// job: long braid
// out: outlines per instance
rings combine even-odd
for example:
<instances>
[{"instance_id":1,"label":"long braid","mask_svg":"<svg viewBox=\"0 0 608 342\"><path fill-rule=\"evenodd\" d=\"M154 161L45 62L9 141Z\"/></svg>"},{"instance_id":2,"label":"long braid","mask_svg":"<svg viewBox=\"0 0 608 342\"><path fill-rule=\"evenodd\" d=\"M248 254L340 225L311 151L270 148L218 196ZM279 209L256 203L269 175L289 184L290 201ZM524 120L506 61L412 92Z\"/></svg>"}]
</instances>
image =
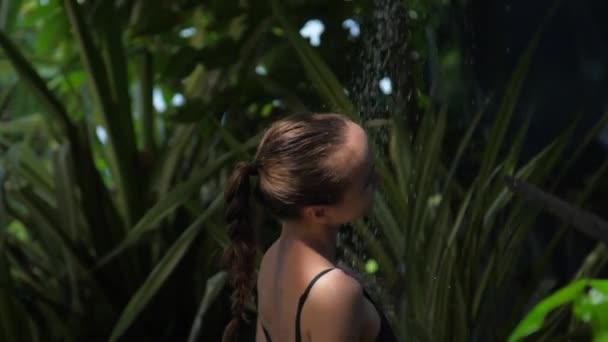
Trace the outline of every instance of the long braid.
<instances>
[{"instance_id":1,"label":"long braid","mask_svg":"<svg viewBox=\"0 0 608 342\"><path fill-rule=\"evenodd\" d=\"M242 162L237 164L225 187L226 220L228 225L228 233L231 243L223 255L223 263L230 271L230 284L233 289L231 300L232 319L225 328L222 342L234 342L238 341L244 314L245 303L249 300L255 280L255 262L258 250L251 218L250 201L254 193L250 183L250 176L259 173L259 182L255 189L255 196L278 220L297 219L301 216L301 207L313 205L335 205L350 186L348 167L343 167L341 160L348 160L346 153L340 153L346 141L345 133L352 121L343 115L332 113L317 114L307 113L289 116L274 123L265 133L256 151L254 163Z\"/></svg>"},{"instance_id":2,"label":"long braid","mask_svg":"<svg viewBox=\"0 0 608 342\"><path fill-rule=\"evenodd\" d=\"M228 233L231 243L222 256L222 262L230 270L230 284L233 289L231 300L231 307L232 319L225 329L222 342L237 342L245 306L254 284L255 260L257 249L255 239L255 232L252 224L250 206L251 191L250 176L256 173L257 168L255 164L239 161L227 183L224 194L226 207L225 218L228 225Z\"/></svg>"}]
</instances>

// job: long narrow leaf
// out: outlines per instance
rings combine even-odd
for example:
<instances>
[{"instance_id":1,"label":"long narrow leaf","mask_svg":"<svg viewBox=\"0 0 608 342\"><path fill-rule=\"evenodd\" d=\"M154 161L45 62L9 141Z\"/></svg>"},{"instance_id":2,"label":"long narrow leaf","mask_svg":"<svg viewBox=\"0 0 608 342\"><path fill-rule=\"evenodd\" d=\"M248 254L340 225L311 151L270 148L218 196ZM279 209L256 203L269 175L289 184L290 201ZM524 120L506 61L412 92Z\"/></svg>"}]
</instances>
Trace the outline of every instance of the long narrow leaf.
<instances>
[{"instance_id":1,"label":"long narrow leaf","mask_svg":"<svg viewBox=\"0 0 608 342\"><path fill-rule=\"evenodd\" d=\"M390 211L384 199L380 195L375 196L374 215L377 219L380 226L381 227L390 247L390 251L394 258L398 258L402 255L404 248L403 236L400 232L400 227L394 216Z\"/></svg>"},{"instance_id":2,"label":"long narrow leaf","mask_svg":"<svg viewBox=\"0 0 608 342\"><path fill-rule=\"evenodd\" d=\"M47 108L61 124L64 130L75 130L72 124L65 108L53 93L50 91L45 82L21 53L13 42L6 36L4 32L0 32L0 46L21 78L29 87L42 101Z\"/></svg>"},{"instance_id":3,"label":"long narrow leaf","mask_svg":"<svg viewBox=\"0 0 608 342\"><path fill-rule=\"evenodd\" d=\"M130 230L126 238L116 247L99 261L96 268L101 267L124 251L127 248L138 241L142 235L155 228L160 221L182 204L198 191L199 187L208 177L212 175L234 157L235 152L233 151L225 154L190 177L189 180L177 186L167 194L141 218L139 222ZM244 148L250 148L256 145L261 136L257 135L244 144Z\"/></svg>"},{"instance_id":4,"label":"long narrow leaf","mask_svg":"<svg viewBox=\"0 0 608 342\"><path fill-rule=\"evenodd\" d=\"M205 293L202 299L193 324L188 340L188 342L197 342L201 326L203 317L212 303L213 303L220 293L224 286L226 282L227 278L227 273L224 271L220 271L215 275L207 280L206 286Z\"/></svg>"},{"instance_id":5,"label":"long narrow leaf","mask_svg":"<svg viewBox=\"0 0 608 342\"><path fill-rule=\"evenodd\" d=\"M137 170L135 162L136 151L135 142L133 138L132 125L124 124L125 120L130 122L129 110L119 107L111 100L117 97L112 94L105 64L102 59L98 48L93 44L94 40L80 11L80 7L76 0L65 0L65 5L71 24L79 45L83 62L89 75L94 97L100 109L102 116L107 127L112 158L114 171L118 180L118 188L122 195L127 221L132 223L136 218L138 212L137 208L141 206L139 180L135 172ZM128 119L123 118L128 115Z\"/></svg>"},{"instance_id":6,"label":"long narrow leaf","mask_svg":"<svg viewBox=\"0 0 608 342\"><path fill-rule=\"evenodd\" d=\"M494 164L513 115L514 110L519 98L527 73L532 61L533 54L537 47L547 24L553 17L555 13L561 4L561 0L556 0L544 18L542 23L536 31L532 39L526 48L513 73L510 81L506 89L506 93L500 105L497 119L490 133L490 140L484 153L480 176L483 183L487 178L489 171Z\"/></svg>"},{"instance_id":7,"label":"long narrow leaf","mask_svg":"<svg viewBox=\"0 0 608 342\"><path fill-rule=\"evenodd\" d=\"M155 132L153 99L154 71L153 55L147 49L143 53L141 64L141 79L140 100L142 108L142 128L144 140L144 150L150 152L156 151Z\"/></svg>"},{"instance_id":8,"label":"long narrow leaf","mask_svg":"<svg viewBox=\"0 0 608 342\"><path fill-rule=\"evenodd\" d=\"M130 300L120 317L113 330L109 340L116 341L120 338L150 301L171 274L183 256L188 250L204 226L205 221L220 208L223 200L223 196L218 196L195 222L183 232L179 239L174 243L160 262L155 267L144 283Z\"/></svg>"},{"instance_id":9,"label":"long narrow leaf","mask_svg":"<svg viewBox=\"0 0 608 342\"><path fill-rule=\"evenodd\" d=\"M576 150L566 159L565 164L560 170L558 174L553 181L551 189L555 188L555 187L561 180L570 169L577 160L580 155L589 145L600 133L604 129L608 126L608 113L607 111L589 131L582 140L578 142Z\"/></svg>"},{"instance_id":10,"label":"long narrow leaf","mask_svg":"<svg viewBox=\"0 0 608 342\"><path fill-rule=\"evenodd\" d=\"M446 178L445 185L446 187L450 185L454 174L460 163L462 157L471 140L473 133L478 126L484 113L485 105L484 108L480 109L476 114L459 144L456 154L452 160L448 174Z\"/></svg>"},{"instance_id":11,"label":"long narrow leaf","mask_svg":"<svg viewBox=\"0 0 608 342\"><path fill-rule=\"evenodd\" d=\"M333 109L342 111L344 113L356 118L358 115L352 103L345 94L343 86L341 86L335 75L331 70L315 51L309 46L297 32L286 16L278 0L270 0L271 7L274 14L285 31L288 38L292 46L295 50L307 73L320 95L323 96Z\"/></svg>"},{"instance_id":12,"label":"long narrow leaf","mask_svg":"<svg viewBox=\"0 0 608 342\"><path fill-rule=\"evenodd\" d=\"M23 311L18 308L16 301L15 290L13 286L13 281L9 272L10 268L6 261L5 244L6 234L0 234L0 338L4 341L11 341L20 342L29 340L25 338L27 330L23 326L27 317Z\"/></svg>"},{"instance_id":13,"label":"long narrow leaf","mask_svg":"<svg viewBox=\"0 0 608 342\"><path fill-rule=\"evenodd\" d=\"M545 209L562 220L577 228L584 233L608 244L608 223L596 215L579 209L556 197L543 191L524 181L509 177L505 177L506 183L512 191L521 196L525 199Z\"/></svg>"},{"instance_id":14,"label":"long narrow leaf","mask_svg":"<svg viewBox=\"0 0 608 342\"><path fill-rule=\"evenodd\" d=\"M55 193L57 197L56 201L62 222L63 229L67 231L71 239L75 239L79 235L77 226L78 222L78 215L80 209L76 202L75 196L76 192L73 186L71 170L70 167L71 163L69 159L69 145L63 144L54 159Z\"/></svg>"},{"instance_id":15,"label":"long narrow leaf","mask_svg":"<svg viewBox=\"0 0 608 342\"><path fill-rule=\"evenodd\" d=\"M77 263L81 270L86 270L91 263L91 258L85 253L79 250L74 243L62 228L56 210L47 204L32 191L26 188L14 194L15 198L20 200L20 202L27 207L29 213L35 219L38 226L37 228L40 233L41 237L49 237L49 242L53 241L64 247L63 250L68 251L70 255ZM57 257L62 257L61 250L48 249L48 253L55 253Z\"/></svg>"},{"instance_id":16,"label":"long narrow leaf","mask_svg":"<svg viewBox=\"0 0 608 342\"><path fill-rule=\"evenodd\" d=\"M588 280L579 280L560 290L544 300L531 311L517 327L509 338L508 342L516 342L527 336L532 334L541 328L545 318L550 312L568 303L570 303L583 293L583 291L588 284Z\"/></svg>"}]
</instances>

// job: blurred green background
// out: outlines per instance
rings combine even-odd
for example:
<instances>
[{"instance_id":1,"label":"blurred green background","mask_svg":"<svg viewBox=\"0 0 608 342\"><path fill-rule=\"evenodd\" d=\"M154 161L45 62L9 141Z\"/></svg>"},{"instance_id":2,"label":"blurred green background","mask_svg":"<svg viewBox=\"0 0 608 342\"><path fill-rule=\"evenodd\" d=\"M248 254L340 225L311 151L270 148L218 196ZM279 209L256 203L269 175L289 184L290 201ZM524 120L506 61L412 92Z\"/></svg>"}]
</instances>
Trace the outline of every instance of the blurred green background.
<instances>
[{"instance_id":1,"label":"blurred green background","mask_svg":"<svg viewBox=\"0 0 608 342\"><path fill-rule=\"evenodd\" d=\"M531 203L514 196L501 179L505 174L522 179L598 216L605 215L608 192L606 91L608 87L608 27L600 24L608 7L602 0L569 1L395 0L310 1L72 0L1 0L0 5L0 341L219 341L229 318L229 288L218 260L227 240L222 212L222 188L234 162L250 158L264 128L275 119L300 111L339 111L362 122L375 142L377 165L385 181L371 216L346 227L340 237L341 259L364 275L375 296L379 297L402 341L490 341L527 339L537 341L605 339L608 319L606 283L588 278L605 277L608 254L603 243L574 229L589 226L583 218L573 217L574 227L540 210L544 203ZM256 219L261 247L267 247L278 234L278 226L260 209ZM252 299L247 311L252 323L243 327L242 341L254 341L255 306Z\"/></svg>"}]
</instances>

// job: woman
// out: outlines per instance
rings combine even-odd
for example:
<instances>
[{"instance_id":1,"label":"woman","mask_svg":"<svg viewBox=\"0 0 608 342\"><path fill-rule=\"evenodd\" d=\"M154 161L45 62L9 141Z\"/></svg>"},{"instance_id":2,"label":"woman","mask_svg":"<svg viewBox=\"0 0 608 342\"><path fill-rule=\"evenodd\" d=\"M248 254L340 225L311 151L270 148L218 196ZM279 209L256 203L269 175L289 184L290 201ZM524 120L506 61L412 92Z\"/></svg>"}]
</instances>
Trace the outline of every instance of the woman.
<instances>
[{"instance_id":1,"label":"woman","mask_svg":"<svg viewBox=\"0 0 608 342\"><path fill-rule=\"evenodd\" d=\"M234 289L232 300L233 318L224 333L224 341L236 341L245 303L250 294L254 279L256 250L249 212L249 201L252 193L282 224L281 235L264 254L257 279L258 301L258 315L256 341L272 342L303 341L325 342L378 341L396 341L385 317L371 300L356 278L336 267L336 241L340 225L366 215L371 207L377 179L366 133L358 124L339 114L301 114L287 117L274 123L266 132L259 146L253 161L238 163L228 182L225 193L226 213L232 245L225 252L224 259L231 269L231 283ZM249 179L258 175L257 183L252 187Z\"/></svg>"}]
</instances>

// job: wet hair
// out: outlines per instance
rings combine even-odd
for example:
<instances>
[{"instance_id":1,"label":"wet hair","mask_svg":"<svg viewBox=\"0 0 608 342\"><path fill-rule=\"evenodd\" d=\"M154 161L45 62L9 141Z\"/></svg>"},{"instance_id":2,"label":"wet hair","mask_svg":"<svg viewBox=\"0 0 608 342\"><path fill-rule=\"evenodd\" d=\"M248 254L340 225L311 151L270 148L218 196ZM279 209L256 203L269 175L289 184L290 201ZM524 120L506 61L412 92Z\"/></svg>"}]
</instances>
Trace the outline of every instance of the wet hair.
<instances>
[{"instance_id":1,"label":"wet hair","mask_svg":"<svg viewBox=\"0 0 608 342\"><path fill-rule=\"evenodd\" d=\"M255 282L255 262L258 250L251 216L250 201L252 195L277 218L283 220L300 218L302 207L317 205L332 205L340 202L350 184L349 173L344 167L339 167L347 156L338 152L345 144L348 124L351 120L345 116L333 113L323 114L305 113L307 114L295 114L274 122L265 133L257 149L254 160L250 162L238 162L227 182L224 195L226 208L225 217L228 224L228 233L231 243L224 252L223 262L230 270L230 283L233 289L231 300L232 319L224 331L223 342L237 341L245 306ZM258 176L258 180L254 185L250 184L252 176Z\"/></svg>"}]
</instances>

